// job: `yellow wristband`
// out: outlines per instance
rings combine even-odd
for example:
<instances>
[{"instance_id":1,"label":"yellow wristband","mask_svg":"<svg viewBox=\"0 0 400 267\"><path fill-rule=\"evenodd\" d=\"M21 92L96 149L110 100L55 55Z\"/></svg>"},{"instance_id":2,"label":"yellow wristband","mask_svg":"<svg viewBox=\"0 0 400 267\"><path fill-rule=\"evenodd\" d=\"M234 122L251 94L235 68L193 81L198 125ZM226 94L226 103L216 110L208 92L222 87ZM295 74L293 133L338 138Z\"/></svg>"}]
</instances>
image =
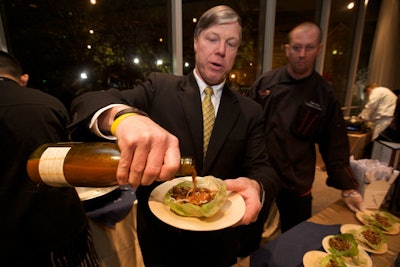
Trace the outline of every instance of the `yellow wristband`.
<instances>
[{"instance_id":1,"label":"yellow wristband","mask_svg":"<svg viewBox=\"0 0 400 267\"><path fill-rule=\"evenodd\" d=\"M120 116L116 119L114 121L111 126L111 129L110 130L112 135L115 136L116 132L116 129L121 122L128 117L136 115L138 113L133 113L133 112L131 113L126 113Z\"/></svg>"}]
</instances>

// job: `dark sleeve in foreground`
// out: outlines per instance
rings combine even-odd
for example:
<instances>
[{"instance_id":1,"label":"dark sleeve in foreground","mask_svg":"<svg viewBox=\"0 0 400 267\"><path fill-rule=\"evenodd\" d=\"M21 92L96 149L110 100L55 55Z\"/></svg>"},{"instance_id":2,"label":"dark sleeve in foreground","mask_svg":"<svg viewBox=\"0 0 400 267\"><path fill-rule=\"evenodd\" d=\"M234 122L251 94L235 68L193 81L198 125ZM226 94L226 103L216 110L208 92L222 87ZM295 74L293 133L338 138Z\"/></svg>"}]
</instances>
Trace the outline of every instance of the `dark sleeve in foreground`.
<instances>
[{"instance_id":1,"label":"dark sleeve in foreground","mask_svg":"<svg viewBox=\"0 0 400 267\"><path fill-rule=\"evenodd\" d=\"M0 200L8 205L1 205L0 212L4 215L0 225L3 229L7 229L2 235L2 242L7 245L2 248L2 254L12 258L15 253L19 256L32 255L38 251L62 245L72 240L88 224L83 208L74 188L55 188L44 186L38 186L29 179L26 169L26 163L31 152L39 146L45 143L68 141L66 126L69 122L69 116L62 103L53 97L35 89L15 87L17 88L6 88L12 94L12 90L19 90L17 95L9 96L7 103L0 110L1 140L0 172L2 179L1 186L4 190L0 193Z\"/></svg>"}]
</instances>

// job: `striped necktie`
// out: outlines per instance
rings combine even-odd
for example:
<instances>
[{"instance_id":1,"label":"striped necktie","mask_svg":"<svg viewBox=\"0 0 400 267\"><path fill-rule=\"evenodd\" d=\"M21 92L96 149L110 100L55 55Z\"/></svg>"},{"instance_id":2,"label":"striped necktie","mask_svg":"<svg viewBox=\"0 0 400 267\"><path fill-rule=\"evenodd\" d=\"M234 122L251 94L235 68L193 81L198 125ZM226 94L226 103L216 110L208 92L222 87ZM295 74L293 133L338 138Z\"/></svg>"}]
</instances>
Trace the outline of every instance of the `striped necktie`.
<instances>
[{"instance_id":1,"label":"striped necktie","mask_svg":"<svg viewBox=\"0 0 400 267\"><path fill-rule=\"evenodd\" d=\"M215 118L215 113L213 104L211 101L211 97L213 94L213 89L209 87L205 88L205 94L206 94L202 103L203 119L203 126L204 132L203 139L204 137L203 149L204 157L205 157L207 150L210 138L214 124Z\"/></svg>"}]
</instances>

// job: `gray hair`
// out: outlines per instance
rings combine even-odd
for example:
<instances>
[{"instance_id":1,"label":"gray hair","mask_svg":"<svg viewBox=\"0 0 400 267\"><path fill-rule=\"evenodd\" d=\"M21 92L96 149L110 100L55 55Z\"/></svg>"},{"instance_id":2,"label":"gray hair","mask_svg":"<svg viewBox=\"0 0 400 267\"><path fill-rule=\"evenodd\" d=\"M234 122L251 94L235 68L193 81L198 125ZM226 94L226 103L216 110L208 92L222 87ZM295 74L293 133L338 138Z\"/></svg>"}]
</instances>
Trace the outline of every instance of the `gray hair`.
<instances>
[{"instance_id":1,"label":"gray hair","mask_svg":"<svg viewBox=\"0 0 400 267\"><path fill-rule=\"evenodd\" d=\"M215 25L218 25L227 23L238 22L241 27L241 19L239 15L231 8L227 6L223 5L219 5L212 8L206 11L200 18L195 28L194 33L194 38L198 37L202 31ZM241 38L241 32L240 34L240 40Z\"/></svg>"}]
</instances>

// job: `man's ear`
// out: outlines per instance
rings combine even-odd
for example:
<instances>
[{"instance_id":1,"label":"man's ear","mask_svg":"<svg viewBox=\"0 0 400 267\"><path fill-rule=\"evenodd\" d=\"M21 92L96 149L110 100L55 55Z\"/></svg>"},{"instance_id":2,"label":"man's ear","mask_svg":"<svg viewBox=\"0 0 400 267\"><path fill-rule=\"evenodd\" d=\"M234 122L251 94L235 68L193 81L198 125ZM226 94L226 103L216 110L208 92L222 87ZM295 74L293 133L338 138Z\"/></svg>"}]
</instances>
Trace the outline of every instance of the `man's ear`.
<instances>
[{"instance_id":1,"label":"man's ear","mask_svg":"<svg viewBox=\"0 0 400 267\"><path fill-rule=\"evenodd\" d=\"M21 84L21 86L27 86L29 78L29 75L27 74L23 74L23 76L22 74L20 78Z\"/></svg>"}]
</instances>

